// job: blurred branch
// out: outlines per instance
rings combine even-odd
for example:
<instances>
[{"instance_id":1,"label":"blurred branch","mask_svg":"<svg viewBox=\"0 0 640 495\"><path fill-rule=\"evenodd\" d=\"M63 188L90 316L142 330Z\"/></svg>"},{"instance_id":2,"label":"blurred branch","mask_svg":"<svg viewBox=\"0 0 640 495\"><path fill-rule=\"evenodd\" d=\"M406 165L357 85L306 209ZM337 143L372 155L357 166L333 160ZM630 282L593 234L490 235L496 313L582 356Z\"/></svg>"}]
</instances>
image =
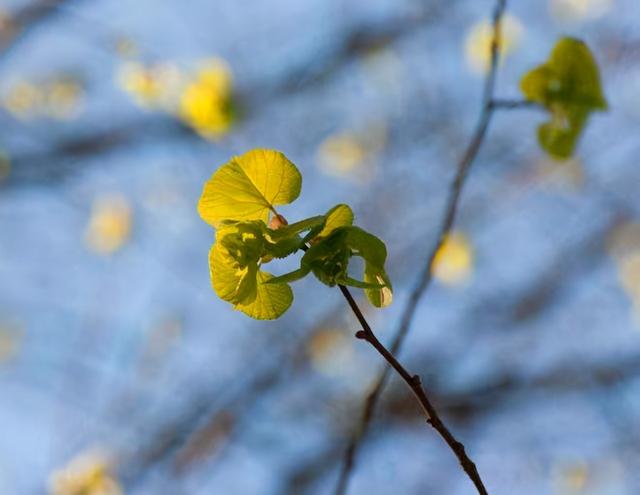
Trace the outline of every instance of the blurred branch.
<instances>
[{"instance_id":1,"label":"blurred branch","mask_svg":"<svg viewBox=\"0 0 640 495\"><path fill-rule=\"evenodd\" d=\"M46 20L59 11L59 7L74 0L40 0L25 6L11 14L8 22L4 29L0 29L0 56L6 55L24 36L28 31L34 28L41 22Z\"/></svg>"},{"instance_id":2,"label":"blurred branch","mask_svg":"<svg viewBox=\"0 0 640 495\"><path fill-rule=\"evenodd\" d=\"M110 153L135 142L139 143L151 140L163 141L172 140L180 140L197 142L201 140L192 130L173 119L162 116L154 116L135 119L112 128L64 140L46 149L11 156L12 172L1 186L8 187L62 179L71 174L75 169L80 168L79 162L85 159L96 158L101 155Z\"/></svg>"},{"instance_id":3,"label":"blurred branch","mask_svg":"<svg viewBox=\"0 0 640 495\"><path fill-rule=\"evenodd\" d=\"M420 9L409 14L397 16L392 22L384 23L368 21L357 24L338 41L329 53L315 54L286 71L275 84L265 80L251 87L238 89L235 98L240 108L240 114L244 120L259 113L263 107L281 98L289 98L322 82L352 61L354 57L362 56L374 49L386 46L408 36L428 23L437 21L444 5L439 2L420 3ZM63 179L79 166L79 160L115 151L121 148L142 142L172 140L202 142L202 138L180 122L162 113L119 123L114 127L66 139L40 151L12 154L12 172L0 187L9 187L29 183ZM52 6L54 0L41 2ZM56 5L65 0L55 0Z\"/></svg>"},{"instance_id":4,"label":"blurred branch","mask_svg":"<svg viewBox=\"0 0 640 495\"><path fill-rule=\"evenodd\" d=\"M168 464L172 465L171 471L183 471L188 466L191 453L196 452L212 429L219 435L218 426L222 427L226 442L238 427L240 415L262 397L264 393L277 385L288 368L282 363L290 363L287 355L299 352L300 342L292 350L288 348L280 354L273 349L274 355L269 356L269 362L262 366L255 366L256 373L230 391L227 384L223 389L217 388L198 393L193 401L172 421L166 423L150 434L148 444L137 449L121 464L123 481L128 489L132 489L141 482L154 466Z\"/></svg>"},{"instance_id":5,"label":"blurred branch","mask_svg":"<svg viewBox=\"0 0 640 495\"><path fill-rule=\"evenodd\" d=\"M530 108L540 106L536 103L531 101L523 100L492 99L489 104L489 105L492 110L499 109L509 109Z\"/></svg>"},{"instance_id":6,"label":"blurred branch","mask_svg":"<svg viewBox=\"0 0 640 495\"><path fill-rule=\"evenodd\" d=\"M403 311L401 321L390 347L390 351L393 356L399 352L410 327L419 302L432 280L432 270L435 258L453 225L456 217L459 201L467 176L483 142L495 109L493 103L501 36L501 20L506 7L506 0L498 0L493 15L493 37L491 48L490 67L486 78L480 115L471 139L457 166L457 172L451 187L443 219L436 242L432 248L418 280ZM346 493L350 477L353 470L360 444L366 433L377 403L390 374L390 367L386 366L365 401L359 427L352 437L346 450L339 480L335 493L341 495Z\"/></svg>"},{"instance_id":7,"label":"blurred branch","mask_svg":"<svg viewBox=\"0 0 640 495\"><path fill-rule=\"evenodd\" d=\"M211 431L219 432L218 426L224 430L223 446L217 444L218 450L229 444L233 436L242 430L242 417L269 391L274 389L288 374L306 364L306 349L310 336L328 326L335 326L336 315L343 304L332 306L324 313L324 317L316 318L313 329L306 328L297 334L298 325L293 325L289 328L278 328L278 334L286 334L288 339L278 340L267 334L264 341L256 342L256 356L250 357L252 364L251 375L244 372L248 370L244 366L241 378L231 387L226 381L221 388L208 386L194 394L193 398L182 410L173 421L166 422L148 435L148 443L135 449L122 464L122 479L129 490L139 484L154 467L164 465L172 471L181 473L191 465L187 462L191 452L197 451ZM146 414L141 420L140 424L155 424ZM271 351L266 355L261 351L267 343ZM159 400L162 409L168 400L164 397ZM291 321L300 322L300 317L293 317Z\"/></svg>"},{"instance_id":8,"label":"blurred branch","mask_svg":"<svg viewBox=\"0 0 640 495\"><path fill-rule=\"evenodd\" d=\"M461 419L469 419L480 414L497 408L514 399L516 393L552 392L563 392L579 390L592 390L607 389L611 387L637 378L640 371L640 356L636 354L630 354L622 357L617 356L615 365L608 364L602 360L595 361L587 364L577 365L573 362L556 366L547 372L533 377L524 377L514 373L507 373L498 376L487 382L469 389L457 392L440 391L437 395L440 407Z\"/></svg>"},{"instance_id":9,"label":"blurred branch","mask_svg":"<svg viewBox=\"0 0 640 495\"><path fill-rule=\"evenodd\" d=\"M415 4L416 9L411 14L398 16L394 19L374 22L368 21L355 26L336 46L328 55L313 55L313 63L305 61L287 75L283 83L278 85L277 92L287 94L298 90L302 87L308 87L321 82L341 68L346 63L357 57L385 47L413 33L424 26L428 21L434 23L438 20L438 16L450 13L450 5L446 2L420 1Z\"/></svg>"}]
</instances>

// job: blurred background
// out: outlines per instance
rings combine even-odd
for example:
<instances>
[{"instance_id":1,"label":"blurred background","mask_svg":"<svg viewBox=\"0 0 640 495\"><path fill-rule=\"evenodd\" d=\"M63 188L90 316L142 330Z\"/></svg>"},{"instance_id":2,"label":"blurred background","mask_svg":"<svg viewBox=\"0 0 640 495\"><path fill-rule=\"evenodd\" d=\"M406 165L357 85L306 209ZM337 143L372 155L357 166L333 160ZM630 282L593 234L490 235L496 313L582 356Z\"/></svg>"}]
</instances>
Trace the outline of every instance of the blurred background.
<instances>
[{"instance_id":1,"label":"blurred background","mask_svg":"<svg viewBox=\"0 0 640 495\"><path fill-rule=\"evenodd\" d=\"M294 306L277 322L254 322L217 298L210 287L207 258L214 232L197 216L196 205L205 179L230 157L255 147L279 148L301 169L304 179L300 200L281 210L291 221L319 213L342 201L353 205L358 224L386 240L396 301L387 309L366 311L381 340L390 340L417 273L434 241L449 184L478 113L487 60L493 0L269 0L233 1L1 0L0 19L0 494L332 494L346 442L359 421L362 400L383 365L377 353L352 337L358 326L338 293L309 278L294 285ZM444 419L467 446L493 495L564 494L632 495L640 493L640 141L640 4L635 0L530 0L509 3L497 97L519 99L519 76L545 59L559 35L574 35L586 41L599 61L610 111L593 115L574 160L551 162L536 145L535 131L546 116L535 109L498 111L464 192L455 232L438 256L434 282L421 303L401 357L411 370L421 374ZM384 394L352 478L349 494L470 494L474 490L443 441L427 426L406 386L394 377Z\"/></svg>"}]
</instances>

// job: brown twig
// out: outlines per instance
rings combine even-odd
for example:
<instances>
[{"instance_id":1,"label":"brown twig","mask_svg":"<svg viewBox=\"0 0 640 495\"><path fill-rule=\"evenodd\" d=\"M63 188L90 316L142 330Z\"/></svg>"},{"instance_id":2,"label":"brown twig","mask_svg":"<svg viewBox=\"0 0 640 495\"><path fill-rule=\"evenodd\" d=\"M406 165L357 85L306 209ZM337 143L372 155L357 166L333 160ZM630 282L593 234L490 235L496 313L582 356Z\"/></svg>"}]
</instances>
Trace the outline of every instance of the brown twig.
<instances>
[{"instance_id":1,"label":"brown twig","mask_svg":"<svg viewBox=\"0 0 640 495\"><path fill-rule=\"evenodd\" d=\"M501 35L501 20L506 7L506 0L498 0L493 15L493 36L489 71L486 78L480 115L474 131L469 143L458 163L456 175L451 185L443 218L436 241L431 249L417 282L410 295L402 314L399 326L390 347L390 355L394 356L399 352L410 327L419 302L432 280L432 270L435 258L452 227L457 213L460 196L471 166L475 160L485 136L495 108L493 97L496 79ZM366 398L358 429L352 437L346 450L335 494L342 495L346 493L349 481L360 444L366 433L382 391L389 377L392 364L388 364L378 378L374 387ZM455 439L436 415L437 420L429 423L438 431L455 453L464 469L474 482L480 494L486 493L482 483L478 484L472 475L478 472L466 455L462 444Z\"/></svg>"},{"instance_id":2,"label":"brown twig","mask_svg":"<svg viewBox=\"0 0 640 495\"><path fill-rule=\"evenodd\" d=\"M413 392L427 418L427 422L436 430L449 446L458 459L462 467L475 486L480 495L487 495L488 493L483 483L475 464L467 455L464 445L456 439L440 418L436 410L426 394L419 376L411 374L377 338L362 313L350 292L345 286L339 285L340 289L363 329L356 333L356 337L365 341L372 345L376 350L401 377Z\"/></svg>"}]
</instances>

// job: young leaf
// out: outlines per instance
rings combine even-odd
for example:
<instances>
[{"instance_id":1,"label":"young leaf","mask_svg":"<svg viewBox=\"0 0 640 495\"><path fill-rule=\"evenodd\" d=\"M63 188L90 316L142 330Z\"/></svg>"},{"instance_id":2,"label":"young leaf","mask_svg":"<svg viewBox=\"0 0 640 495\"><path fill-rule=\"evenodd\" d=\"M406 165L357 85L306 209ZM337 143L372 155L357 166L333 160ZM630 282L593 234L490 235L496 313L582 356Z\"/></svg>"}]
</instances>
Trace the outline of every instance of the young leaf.
<instances>
[{"instance_id":1,"label":"young leaf","mask_svg":"<svg viewBox=\"0 0 640 495\"><path fill-rule=\"evenodd\" d=\"M343 226L335 229L328 237L321 239L310 247L302 258L299 269L269 280L268 284L274 284L292 282L302 278L311 272L323 283L331 287L338 284L352 286L365 289L365 293L372 304L377 307L388 306L391 302L391 283L384 269L384 265L386 258L386 248L383 242L375 236L357 227L351 226ZM354 255L362 257L365 263L364 276L364 281L357 280L350 276L348 272L349 259Z\"/></svg>"},{"instance_id":2,"label":"young leaf","mask_svg":"<svg viewBox=\"0 0 640 495\"><path fill-rule=\"evenodd\" d=\"M259 260L264 256L266 241L263 235L267 227L260 221L226 224L218 230L216 237L217 241L212 247L210 253L210 270L212 286L220 298L233 304L235 308L256 319L275 319L285 312L292 303L293 295L289 286L285 284L274 286L264 287L263 283L273 275L259 270Z\"/></svg>"},{"instance_id":3,"label":"young leaf","mask_svg":"<svg viewBox=\"0 0 640 495\"><path fill-rule=\"evenodd\" d=\"M292 224L281 227L276 230L269 229L270 237L275 240L296 235L302 232L312 230L322 226L325 224L325 216L321 215L318 215Z\"/></svg>"},{"instance_id":4,"label":"young leaf","mask_svg":"<svg viewBox=\"0 0 640 495\"><path fill-rule=\"evenodd\" d=\"M551 120L538 128L538 136L540 144L550 155L560 159L569 158L573 153L581 133L588 120L590 113L597 110L606 110L607 104L601 88L599 71L594 58L588 47L582 41L572 38L561 38L555 46L547 62L525 74L520 83L521 89L527 100L538 103L546 108L551 114Z\"/></svg>"},{"instance_id":5,"label":"young leaf","mask_svg":"<svg viewBox=\"0 0 640 495\"><path fill-rule=\"evenodd\" d=\"M335 229L341 226L350 225L353 221L353 214L351 210L347 205L339 204L332 208L324 215L319 215L285 226L281 227L277 230L267 229L267 240L270 242L265 246L269 256L280 258L285 257L302 248L305 243L327 236ZM301 240L298 236L298 234L307 231L308 233Z\"/></svg>"},{"instance_id":6,"label":"young leaf","mask_svg":"<svg viewBox=\"0 0 640 495\"><path fill-rule=\"evenodd\" d=\"M372 286L365 289L365 293L371 304L377 307L385 307L391 304L392 300L392 288L390 280L384 268L384 264L386 260L387 253L385 244L377 237L363 230L353 226L349 230L349 237L348 242L355 255L361 256L365 261L364 282Z\"/></svg>"},{"instance_id":7,"label":"young leaf","mask_svg":"<svg viewBox=\"0 0 640 495\"><path fill-rule=\"evenodd\" d=\"M293 282L299 280L303 278L310 272L310 268L307 266L305 266L300 268L279 276L271 278L265 283L268 284L277 284Z\"/></svg>"},{"instance_id":8,"label":"young leaf","mask_svg":"<svg viewBox=\"0 0 640 495\"><path fill-rule=\"evenodd\" d=\"M321 215L303 220L290 225L285 226L275 230L267 228L267 232L265 249L267 256L267 260L274 257L278 258L282 258L287 256L302 248L307 240L307 236L300 238L298 234L305 231L309 231L309 236L314 236L317 230L321 229L325 221L325 217Z\"/></svg>"},{"instance_id":9,"label":"young leaf","mask_svg":"<svg viewBox=\"0 0 640 495\"><path fill-rule=\"evenodd\" d=\"M338 227L353 225L354 216L353 212L349 206L345 204L338 204L327 212L326 219L323 229L318 233L317 237L322 238L326 237Z\"/></svg>"},{"instance_id":10,"label":"young leaf","mask_svg":"<svg viewBox=\"0 0 640 495\"><path fill-rule=\"evenodd\" d=\"M235 305L241 302L249 302L255 299L257 287L256 286L256 277L258 269L257 263L252 263L242 266L233 258L220 242L216 242L211 248L209 258L210 273L212 285L215 291L220 298Z\"/></svg>"},{"instance_id":11,"label":"young leaf","mask_svg":"<svg viewBox=\"0 0 640 495\"><path fill-rule=\"evenodd\" d=\"M267 223L270 211L274 211L274 206L291 203L298 197L301 189L301 175L295 165L286 158L284 154L274 150L256 149L234 158L216 171L206 183L198 205L199 214L205 221L215 227L219 226L223 220L260 220Z\"/></svg>"},{"instance_id":12,"label":"young leaf","mask_svg":"<svg viewBox=\"0 0 640 495\"><path fill-rule=\"evenodd\" d=\"M274 276L268 272L260 271L257 274L257 291L256 296L251 302L245 303L245 302L236 304L234 308L243 312L254 319L265 320L271 320L276 319L282 315L291 306L293 299L293 294L289 285L283 283L279 284L271 284L265 283Z\"/></svg>"}]
</instances>

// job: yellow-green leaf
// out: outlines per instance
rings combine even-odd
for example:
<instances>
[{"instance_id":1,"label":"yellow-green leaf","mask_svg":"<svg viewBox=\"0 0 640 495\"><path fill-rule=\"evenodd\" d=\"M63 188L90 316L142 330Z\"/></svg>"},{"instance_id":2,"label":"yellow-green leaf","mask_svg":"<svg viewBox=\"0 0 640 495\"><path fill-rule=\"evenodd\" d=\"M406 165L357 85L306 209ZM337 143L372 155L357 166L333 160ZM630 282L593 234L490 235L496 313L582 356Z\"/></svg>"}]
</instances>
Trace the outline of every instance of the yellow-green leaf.
<instances>
[{"instance_id":1,"label":"yellow-green leaf","mask_svg":"<svg viewBox=\"0 0 640 495\"><path fill-rule=\"evenodd\" d=\"M555 46L547 62L533 69L523 77L520 84L522 92L528 100L544 106L551 113L551 119L539 127L538 136L541 147L554 157L562 159L569 158L573 153L583 129L591 112L606 109L607 105L601 86L598 67L590 50L582 41L572 38L561 38Z\"/></svg>"},{"instance_id":2,"label":"yellow-green leaf","mask_svg":"<svg viewBox=\"0 0 640 495\"><path fill-rule=\"evenodd\" d=\"M216 227L224 220L257 220L268 221L270 211L274 211L274 206L290 203L296 199L300 193L302 180L300 173L294 164L288 160L284 154L274 150L256 149L236 157L218 169L206 183L198 205L199 214L206 222Z\"/></svg>"},{"instance_id":3,"label":"yellow-green leaf","mask_svg":"<svg viewBox=\"0 0 640 495\"><path fill-rule=\"evenodd\" d=\"M256 319L275 319L287 310L293 299L292 291L286 283L275 286L264 284L272 275L259 270L259 261L263 255L264 239L260 230L259 222L246 222L235 224L225 224L217 231L216 240L210 251L209 261L212 286L220 298L234 305L234 309L239 310Z\"/></svg>"},{"instance_id":4,"label":"yellow-green leaf","mask_svg":"<svg viewBox=\"0 0 640 495\"><path fill-rule=\"evenodd\" d=\"M291 305L293 300L293 294L289 285L283 283L279 284L265 284L265 282L274 276L264 271L258 271L257 276L257 290L255 298L251 302L245 303L239 303L235 305L235 309L240 310L252 318L262 320L269 320L276 319L282 315Z\"/></svg>"},{"instance_id":5,"label":"yellow-green leaf","mask_svg":"<svg viewBox=\"0 0 640 495\"><path fill-rule=\"evenodd\" d=\"M257 263L252 263L245 266L240 266L223 246L220 242L216 242L211 248L209 258L210 273L212 285L215 291L220 298L233 304L252 301L256 296L256 287Z\"/></svg>"}]
</instances>

